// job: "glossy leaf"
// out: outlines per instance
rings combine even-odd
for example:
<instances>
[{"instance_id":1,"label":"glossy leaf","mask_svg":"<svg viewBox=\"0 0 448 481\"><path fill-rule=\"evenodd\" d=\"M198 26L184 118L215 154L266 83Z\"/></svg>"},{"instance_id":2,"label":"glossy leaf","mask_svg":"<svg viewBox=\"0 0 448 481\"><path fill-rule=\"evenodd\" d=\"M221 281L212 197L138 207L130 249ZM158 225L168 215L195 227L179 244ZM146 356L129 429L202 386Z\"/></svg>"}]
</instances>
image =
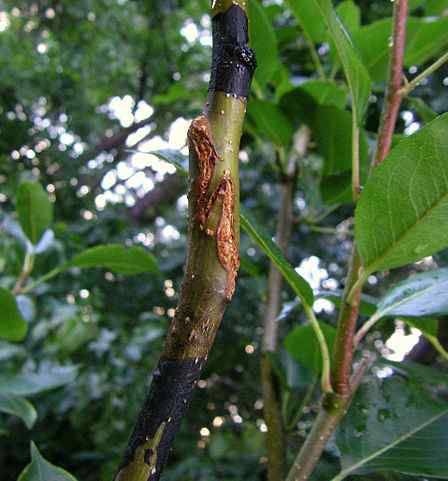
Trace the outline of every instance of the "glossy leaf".
<instances>
[{"instance_id":1,"label":"glossy leaf","mask_svg":"<svg viewBox=\"0 0 448 481\"><path fill-rule=\"evenodd\" d=\"M0 287L0 338L10 341L20 341L24 339L28 329L28 325L26 321L22 316L14 296L10 291L4 288Z\"/></svg>"},{"instance_id":2,"label":"glossy leaf","mask_svg":"<svg viewBox=\"0 0 448 481\"><path fill-rule=\"evenodd\" d=\"M76 481L76 479L69 473L63 469L56 466L47 461L40 453L36 445L31 441L31 462L21 473L17 481Z\"/></svg>"},{"instance_id":3,"label":"glossy leaf","mask_svg":"<svg viewBox=\"0 0 448 481\"><path fill-rule=\"evenodd\" d=\"M286 349L293 358L303 366L319 374L322 370L322 356L316 336L311 325L302 325L294 328L286 337L284 343ZM336 329L332 326L324 322L318 322L323 333L330 351L330 357L332 352L332 348L336 334Z\"/></svg>"},{"instance_id":4,"label":"glossy leaf","mask_svg":"<svg viewBox=\"0 0 448 481\"><path fill-rule=\"evenodd\" d=\"M422 64L436 57L448 44L448 38L447 34L448 28L448 18L443 18L437 19L430 17L421 19L413 18L408 20L407 34L408 38L406 47L405 58L405 64L408 66Z\"/></svg>"},{"instance_id":5,"label":"glossy leaf","mask_svg":"<svg viewBox=\"0 0 448 481\"><path fill-rule=\"evenodd\" d=\"M420 330L425 336L430 337L436 338L438 333L438 326L439 322L437 319L429 318L402 318L409 326L414 327Z\"/></svg>"},{"instance_id":6,"label":"glossy leaf","mask_svg":"<svg viewBox=\"0 0 448 481\"><path fill-rule=\"evenodd\" d=\"M11 394L19 396L26 396L35 394L60 387L75 381L79 369L73 365L68 367L62 367L49 372L33 373L11 374L0 373L0 392L3 394Z\"/></svg>"},{"instance_id":7,"label":"glossy leaf","mask_svg":"<svg viewBox=\"0 0 448 481\"><path fill-rule=\"evenodd\" d=\"M35 422L37 418L37 413L33 405L29 401L22 397L9 394L5 394L0 392L0 411L16 416L22 419L28 429L31 429Z\"/></svg>"},{"instance_id":8,"label":"glossy leaf","mask_svg":"<svg viewBox=\"0 0 448 481\"><path fill-rule=\"evenodd\" d=\"M37 244L45 231L51 223L53 218L53 207L49 199L47 194L39 183L35 182L25 182L20 185L17 196L17 203L16 207L19 220L22 229L32 243Z\"/></svg>"},{"instance_id":9,"label":"glossy leaf","mask_svg":"<svg viewBox=\"0 0 448 481\"><path fill-rule=\"evenodd\" d=\"M436 118L438 114L426 103L420 98L414 97L410 97L407 99L409 105L416 113L424 123L430 122Z\"/></svg>"},{"instance_id":10,"label":"glossy leaf","mask_svg":"<svg viewBox=\"0 0 448 481\"><path fill-rule=\"evenodd\" d=\"M156 259L142 247L134 246L127 248L118 244L111 244L109 245L99 246L88 249L74 257L70 262L70 266L82 268L91 268L100 267L109 269L114 272L129 275L137 274L145 272L158 272L158 267Z\"/></svg>"},{"instance_id":11,"label":"glossy leaf","mask_svg":"<svg viewBox=\"0 0 448 481\"><path fill-rule=\"evenodd\" d=\"M370 93L371 83L368 72L357 53L348 34L334 10L333 5L331 0L314 0L315 9L314 15L320 14L324 20L330 36L335 46L345 74L353 100L353 107L356 111L356 116L359 126L362 122L362 119L365 111Z\"/></svg>"},{"instance_id":12,"label":"glossy leaf","mask_svg":"<svg viewBox=\"0 0 448 481\"><path fill-rule=\"evenodd\" d=\"M320 153L324 159L324 164L323 175L332 175L341 173L351 169L352 157L352 121L350 113L332 106L321 106L315 114L313 125L313 130L318 147ZM360 139L360 154L361 162L365 164L368 153L368 147L365 133L361 130Z\"/></svg>"},{"instance_id":13,"label":"glossy leaf","mask_svg":"<svg viewBox=\"0 0 448 481\"><path fill-rule=\"evenodd\" d=\"M314 299L313 292L310 286L294 269L286 260L275 242L273 242L253 220L249 218L247 213L241 213L240 218L241 226L271 260L276 265L277 269L281 272L285 279L303 303L311 306Z\"/></svg>"},{"instance_id":14,"label":"glossy leaf","mask_svg":"<svg viewBox=\"0 0 448 481\"><path fill-rule=\"evenodd\" d=\"M324 41L326 37L325 26L320 17L316 13L316 6L314 0L288 0L288 3L301 28L310 41L316 43Z\"/></svg>"},{"instance_id":15,"label":"glossy leaf","mask_svg":"<svg viewBox=\"0 0 448 481\"><path fill-rule=\"evenodd\" d=\"M273 27L261 3L256 0L249 0L249 28L250 44L255 52L257 60L257 67L254 79L259 85L263 86L272 79L272 77L279 66L277 40Z\"/></svg>"},{"instance_id":16,"label":"glossy leaf","mask_svg":"<svg viewBox=\"0 0 448 481\"><path fill-rule=\"evenodd\" d=\"M341 454L342 472L332 481L339 481L351 474L362 474L381 471L392 471L417 476L448 479L448 463L446 463L446 454L448 447L448 403L435 401L433 397L417 385L397 376L393 376L382 381L372 377L368 383L363 383L357 393L348 414L342 422L337 433L336 442Z\"/></svg>"},{"instance_id":17,"label":"glossy leaf","mask_svg":"<svg viewBox=\"0 0 448 481\"><path fill-rule=\"evenodd\" d=\"M430 255L448 246L448 164L446 160L448 155L448 113L439 117L412 136L405 139L396 146L382 164L375 169L362 194L356 210L355 219L355 235L360 254L363 259L366 275L377 270L383 270L401 266L413 262Z\"/></svg>"},{"instance_id":18,"label":"glossy leaf","mask_svg":"<svg viewBox=\"0 0 448 481\"><path fill-rule=\"evenodd\" d=\"M288 119L279 108L277 105L269 101L254 99L249 104L248 109L248 113L251 119L257 126L261 134L269 138L272 142L278 146L288 146L292 140L293 132L292 126Z\"/></svg>"},{"instance_id":19,"label":"glossy leaf","mask_svg":"<svg viewBox=\"0 0 448 481\"><path fill-rule=\"evenodd\" d=\"M338 5L336 9L336 13L342 21L344 25L348 30L352 34L358 30L360 26L361 20L361 15L360 8L351 0L345 0Z\"/></svg>"},{"instance_id":20,"label":"glossy leaf","mask_svg":"<svg viewBox=\"0 0 448 481\"><path fill-rule=\"evenodd\" d=\"M405 316L409 317L436 316L444 315L448 314L448 297L446 294L448 291L448 268L445 268L432 271L416 274L398 284L388 291L378 304L378 317L391 316Z\"/></svg>"}]
</instances>

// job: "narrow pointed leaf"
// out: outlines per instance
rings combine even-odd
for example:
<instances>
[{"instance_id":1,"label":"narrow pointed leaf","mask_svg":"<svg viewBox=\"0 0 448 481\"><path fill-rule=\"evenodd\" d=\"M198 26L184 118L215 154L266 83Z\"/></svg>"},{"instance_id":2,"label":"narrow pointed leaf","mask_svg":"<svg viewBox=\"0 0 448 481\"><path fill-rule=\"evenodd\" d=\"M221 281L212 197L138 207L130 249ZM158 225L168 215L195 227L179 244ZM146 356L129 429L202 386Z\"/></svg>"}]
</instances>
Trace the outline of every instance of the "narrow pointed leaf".
<instances>
[{"instance_id":1,"label":"narrow pointed leaf","mask_svg":"<svg viewBox=\"0 0 448 481\"><path fill-rule=\"evenodd\" d=\"M241 213L240 218L241 226L271 260L282 274L286 280L303 303L312 306L314 298L313 292L310 286L294 269L286 260L280 250L276 243L271 240L261 229L253 220L249 220L247 213Z\"/></svg>"},{"instance_id":2,"label":"narrow pointed leaf","mask_svg":"<svg viewBox=\"0 0 448 481\"><path fill-rule=\"evenodd\" d=\"M33 405L26 399L22 397L9 394L0 393L0 411L16 416L22 419L28 429L31 429L35 422L37 418L37 413Z\"/></svg>"},{"instance_id":3,"label":"narrow pointed leaf","mask_svg":"<svg viewBox=\"0 0 448 481\"><path fill-rule=\"evenodd\" d=\"M56 466L47 461L39 452L35 444L31 441L31 462L21 473L17 481L76 481L76 479L69 473L63 469Z\"/></svg>"},{"instance_id":4,"label":"narrow pointed leaf","mask_svg":"<svg viewBox=\"0 0 448 481\"><path fill-rule=\"evenodd\" d=\"M397 145L381 165L376 168L369 180L358 204L355 216L355 236L366 274L378 270L383 270L401 266L431 255L448 246L448 136L446 135L448 127L448 114L443 114L410 137L406 138Z\"/></svg>"},{"instance_id":5,"label":"narrow pointed leaf","mask_svg":"<svg viewBox=\"0 0 448 481\"><path fill-rule=\"evenodd\" d=\"M25 319L23 318L14 296L9 290L0 287L0 338L10 341L20 341L24 339L28 329L28 325Z\"/></svg>"},{"instance_id":6,"label":"narrow pointed leaf","mask_svg":"<svg viewBox=\"0 0 448 481\"><path fill-rule=\"evenodd\" d=\"M53 207L47 194L39 183L35 182L23 182L19 188L17 198L17 212L20 224L24 232L28 238L33 244L37 244L45 231L51 223L53 218Z\"/></svg>"},{"instance_id":7,"label":"narrow pointed leaf","mask_svg":"<svg viewBox=\"0 0 448 481\"><path fill-rule=\"evenodd\" d=\"M155 258L141 247L135 246L127 248L118 244L111 244L109 245L99 246L88 249L75 256L68 265L81 268L86 268L103 267L115 272L128 275L137 274L145 272L158 272L158 266Z\"/></svg>"}]
</instances>

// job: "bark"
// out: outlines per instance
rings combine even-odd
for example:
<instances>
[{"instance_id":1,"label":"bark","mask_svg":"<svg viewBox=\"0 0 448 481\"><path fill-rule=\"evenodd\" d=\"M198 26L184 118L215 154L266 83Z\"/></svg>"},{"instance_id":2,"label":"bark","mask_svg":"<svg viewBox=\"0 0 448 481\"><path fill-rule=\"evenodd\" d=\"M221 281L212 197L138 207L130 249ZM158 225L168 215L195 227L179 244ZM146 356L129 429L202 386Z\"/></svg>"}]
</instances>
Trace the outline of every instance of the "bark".
<instances>
[{"instance_id":1,"label":"bark","mask_svg":"<svg viewBox=\"0 0 448 481\"><path fill-rule=\"evenodd\" d=\"M155 481L159 479L180 424L190 402L196 382L206 361L227 304L233 296L239 263L239 195L238 152L251 76L255 67L255 58L248 45L246 2L214 1L212 10L213 42L212 70L206 111L192 122L188 135L190 154L189 219L189 239L185 274L178 306L147 396L130 439L124 460L114 481Z\"/></svg>"}]
</instances>

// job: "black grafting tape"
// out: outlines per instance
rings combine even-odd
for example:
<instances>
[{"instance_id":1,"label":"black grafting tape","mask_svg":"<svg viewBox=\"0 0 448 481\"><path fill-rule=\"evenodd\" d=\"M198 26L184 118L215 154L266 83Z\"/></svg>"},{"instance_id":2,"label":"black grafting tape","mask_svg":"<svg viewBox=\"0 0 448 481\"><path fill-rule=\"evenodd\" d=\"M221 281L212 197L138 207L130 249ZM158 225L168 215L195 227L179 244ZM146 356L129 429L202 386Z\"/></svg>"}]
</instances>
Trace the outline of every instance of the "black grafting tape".
<instances>
[{"instance_id":1,"label":"black grafting tape","mask_svg":"<svg viewBox=\"0 0 448 481\"><path fill-rule=\"evenodd\" d=\"M152 439L163 422L165 426L157 449L156 468L147 481L157 481L166 462L175 436L180 426L181 421L190 403L195 385L206 360L198 358L183 360L167 360L161 359L153 375L150 391L142 409L131 437L122 467L126 466L132 460L135 450L148 439Z\"/></svg>"},{"instance_id":2,"label":"black grafting tape","mask_svg":"<svg viewBox=\"0 0 448 481\"><path fill-rule=\"evenodd\" d=\"M241 97L247 98L249 94L250 85L253 73L256 67L256 61L254 52L248 46L248 23L246 14L240 6L236 5L232 5L229 9L214 16L212 21L213 39L213 43L211 77L209 85L209 91L220 91Z\"/></svg>"}]
</instances>

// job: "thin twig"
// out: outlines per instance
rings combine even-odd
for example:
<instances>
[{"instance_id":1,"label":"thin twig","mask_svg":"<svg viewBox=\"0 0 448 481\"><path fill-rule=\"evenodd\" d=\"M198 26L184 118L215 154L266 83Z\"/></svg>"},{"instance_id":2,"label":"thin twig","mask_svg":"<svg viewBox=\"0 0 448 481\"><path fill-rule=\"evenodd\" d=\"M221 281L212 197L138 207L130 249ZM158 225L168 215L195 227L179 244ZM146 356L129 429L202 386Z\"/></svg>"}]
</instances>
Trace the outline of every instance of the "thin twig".
<instances>
[{"instance_id":1,"label":"thin twig","mask_svg":"<svg viewBox=\"0 0 448 481\"><path fill-rule=\"evenodd\" d=\"M403 87L397 92L401 97L405 97L411 92L425 79L433 73L439 68L446 62L448 61L448 52L447 52L427 68L420 74L411 81L407 82L404 87Z\"/></svg>"},{"instance_id":2,"label":"thin twig","mask_svg":"<svg viewBox=\"0 0 448 481\"><path fill-rule=\"evenodd\" d=\"M379 132L379 137L377 151L373 161L373 166L380 164L389 152L400 106L402 98L400 91L403 80L403 67L405 46L406 24L408 8L408 0L396 0L394 3L394 21L393 42L389 67L389 79Z\"/></svg>"}]
</instances>

